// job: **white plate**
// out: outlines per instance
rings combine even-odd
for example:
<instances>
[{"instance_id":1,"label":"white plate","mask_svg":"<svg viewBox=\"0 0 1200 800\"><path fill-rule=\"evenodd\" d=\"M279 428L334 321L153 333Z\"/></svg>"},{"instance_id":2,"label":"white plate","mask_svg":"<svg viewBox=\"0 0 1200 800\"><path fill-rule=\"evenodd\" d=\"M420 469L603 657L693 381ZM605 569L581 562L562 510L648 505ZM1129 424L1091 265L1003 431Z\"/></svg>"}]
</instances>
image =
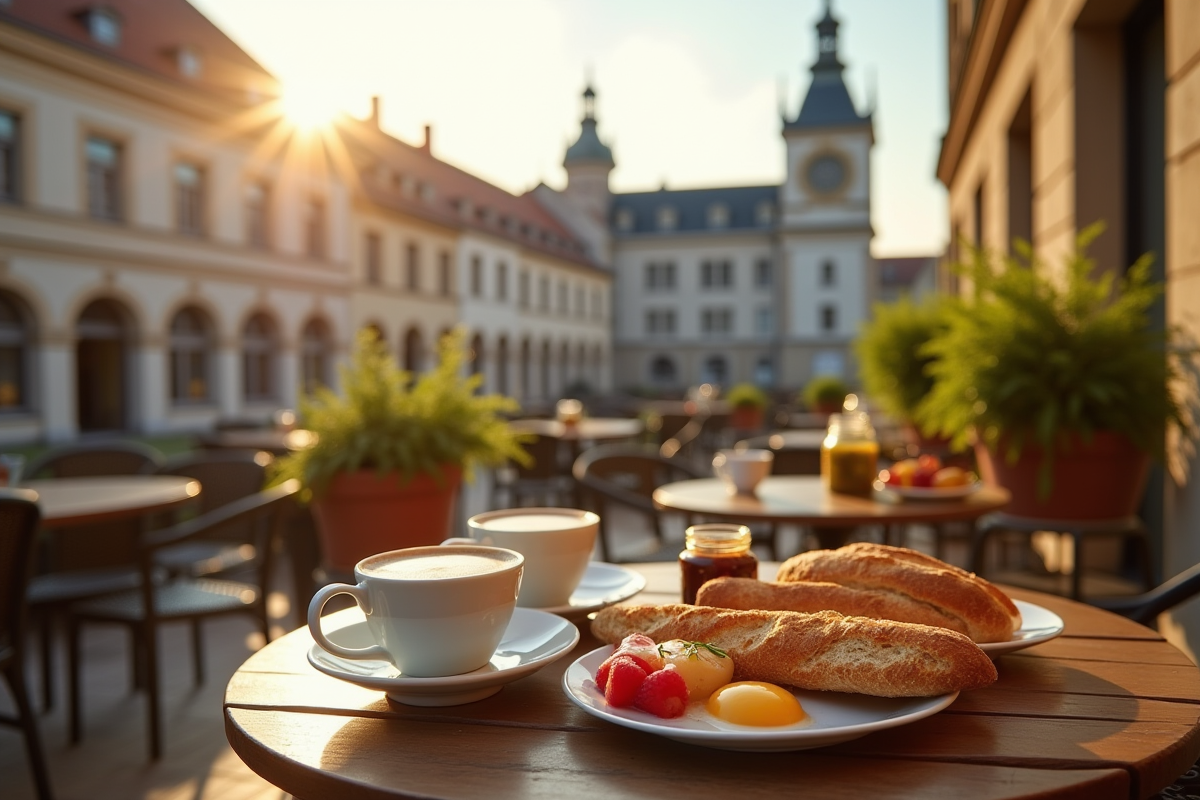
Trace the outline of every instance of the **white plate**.
<instances>
[{"instance_id":1,"label":"white plate","mask_svg":"<svg viewBox=\"0 0 1200 800\"><path fill-rule=\"evenodd\" d=\"M973 494L981 489L983 485L982 481L977 481L963 486L941 487L905 487L886 484L880 480L876 480L874 486L877 491L888 492L906 499L921 500L936 500L959 499Z\"/></svg>"},{"instance_id":2,"label":"white plate","mask_svg":"<svg viewBox=\"0 0 1200 800\"><path fill-rule=\"evenodd\" d=\"M941 711L953 702L958 692L931 698L884 698L840 693L794 690L795 695L809 716L808 720L794 725L771 728L740 726L722 722L706 714L700 704L692 704L687 715L674 719L662 719L638 710L609 707L594 681L595 670L613 651L613 646L603 646L573 662L564 675L563 688L568 697L587 713L615 724L666 737L681 742L726 750L762 752L777 752L817 748L852 740L876 731L908 724Z\"/></svg>"},{"instance_id":3,"label":"white plate","mask_svg":"<svg viewBox=\"0 0 1200 800\"><path fill-rule=\"evenodd\" d=\"M1012 640L1005 642L987 643L978 646L993 659L1000 655L1023 649L1056 638L1064 631L1064 622L1058 615L1046 608L1020 600L1013 600L1022 616L1022 627L1015 632Z\"/></svg>"},{"instance_id":4,"label":"white plate","mask_svg":"<svg viewBox=\"0 0 1200 800\"><path fill-rule=\"evenodd\" d=\"M593 612L628 599L640 592L646 586L646 579L639 573L610 563L593 561L589 563L580 584L572 595L568 605L543 608L539 610L576 620L582 619Z\"/></svg>"},{"instance_id":5,"label":"white plate","mask_svg":"<svg viewBox=\"0 0 1200 800\"><path fill-rule=\"evenodd\" d=\"M308 652L308 663L323 673L364 687L385 692L390 699L403 704L428 707L458 705L478 701L497 693L506 684L534 673L572 650L580 638L579 629L562 617L536 610L516 608L498 648L488 664L475 671L461 675L431 678L404 677L393 664L380 660L351 660L334 656L314 644ZM364 620L325 634L332 642L360 649L374 643Z\"/></svg>"}]
</instances>

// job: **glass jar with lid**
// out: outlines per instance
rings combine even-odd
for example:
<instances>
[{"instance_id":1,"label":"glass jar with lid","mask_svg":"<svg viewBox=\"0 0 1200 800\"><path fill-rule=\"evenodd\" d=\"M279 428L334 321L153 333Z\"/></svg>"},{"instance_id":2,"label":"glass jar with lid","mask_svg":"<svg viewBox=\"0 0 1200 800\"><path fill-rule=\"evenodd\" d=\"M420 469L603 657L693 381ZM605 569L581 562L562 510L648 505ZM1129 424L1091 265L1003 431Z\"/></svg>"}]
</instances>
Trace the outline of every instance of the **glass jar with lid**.
<instances>
[{"instance_id":1,"label":"glass jar with lid","mask_svg":"<svg viewBox=\"0 0 1200 800\"><path fill-rule=\"evenodd\" d=\"M682 603L694 604L697 592L701 585L714 578L723 576L757 578L758 560L751 551L751 530L745 525L725 523L710 523L690 526L685 531L685 550L679 554L682 583Z\"/></svg>"},{"instance_id":2,"label":"glass jar with lid","mask_svg":"<svg viewBox=\"0 0 1200 800\"><path fill-rule=\"evenodd\" d=\"M869 415L864 412L847 412L830 416L826 435L821 448L821 475L827 490L836 493L870 497L877 474L879 446Z\"/></svg>"}]
</instances>

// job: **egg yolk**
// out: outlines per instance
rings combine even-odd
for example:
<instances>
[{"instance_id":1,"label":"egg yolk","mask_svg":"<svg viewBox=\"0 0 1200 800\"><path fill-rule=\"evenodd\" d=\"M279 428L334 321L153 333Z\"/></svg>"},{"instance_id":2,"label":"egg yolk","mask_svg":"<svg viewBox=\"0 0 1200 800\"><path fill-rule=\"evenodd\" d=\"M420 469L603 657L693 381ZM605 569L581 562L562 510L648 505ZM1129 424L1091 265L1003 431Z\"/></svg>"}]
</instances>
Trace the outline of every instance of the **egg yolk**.
<instances>
[{"instance_id":1,"label":"egg yolk","mask_svg":"<svg viewBox=\"0 0 1200 800\"><path fill-rule=\"evenodd\" d=\"M792 693L776 685L753 681L730 683L716 690L705 704L708 712L720 719L735 724L750 726L769 727L793 724L806 718L806 714Z\"/></svg>"}]
</instances>

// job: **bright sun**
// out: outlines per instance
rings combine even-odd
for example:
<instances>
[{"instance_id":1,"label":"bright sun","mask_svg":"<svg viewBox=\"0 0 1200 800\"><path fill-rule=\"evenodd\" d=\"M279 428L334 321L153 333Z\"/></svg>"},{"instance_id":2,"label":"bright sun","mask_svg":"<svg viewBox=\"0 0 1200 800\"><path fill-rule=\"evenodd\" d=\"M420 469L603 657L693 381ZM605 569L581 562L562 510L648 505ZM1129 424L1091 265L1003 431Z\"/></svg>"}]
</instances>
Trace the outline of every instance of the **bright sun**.
<instances>
[{"instance_id":1,"label":"bright sun","mask_svg":"<svg viewBox=\"0 0 1200 800\"><path fill-rule=\"evenodd\" d=\"M333 86L309 82L302 83L289 83L285 85L281 100L284 113L291 122L301 129L313 129L331 122L340 112L339 96Z\"/></svg>"}]
</instances>

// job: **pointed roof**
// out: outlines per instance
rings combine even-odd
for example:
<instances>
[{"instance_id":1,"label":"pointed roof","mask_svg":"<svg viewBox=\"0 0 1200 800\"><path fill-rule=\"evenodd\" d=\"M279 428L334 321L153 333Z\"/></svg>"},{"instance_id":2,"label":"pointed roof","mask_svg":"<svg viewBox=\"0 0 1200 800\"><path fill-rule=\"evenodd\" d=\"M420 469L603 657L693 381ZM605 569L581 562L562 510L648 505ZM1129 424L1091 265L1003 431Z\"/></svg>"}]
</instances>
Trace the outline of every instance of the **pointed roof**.
<instances>
[{"instance_id":1,"label":"pointed roof","mask_svg":"<svg viewBox=\"0 0 1200 800\"><path fill-rule=\"evenodd\" d=\"M611 149L601 141L598 135L594 113L595 92L589 84L583 93L584 105L584 116L581 122L581 132L578 140L566 150L563 166L567 167L584 163L596 163L612 167L615 166Z\"/></svg>"},{"instance_id":2,"label":"pointed roof","mask_svg":"<svg viewBox=\"0 0 1200 800\"><path fill-rule=\"evenodd\" d=\"M830 2L826 0L825 15L815 26L818 34L818 58L812 67L813 78L796 119L785 121L784 130L854 125L870 122L870 115L859 116L843 79L843 66L838 57L837 31L839 24L832 14Z\"/></svg>"}]
</instances>

